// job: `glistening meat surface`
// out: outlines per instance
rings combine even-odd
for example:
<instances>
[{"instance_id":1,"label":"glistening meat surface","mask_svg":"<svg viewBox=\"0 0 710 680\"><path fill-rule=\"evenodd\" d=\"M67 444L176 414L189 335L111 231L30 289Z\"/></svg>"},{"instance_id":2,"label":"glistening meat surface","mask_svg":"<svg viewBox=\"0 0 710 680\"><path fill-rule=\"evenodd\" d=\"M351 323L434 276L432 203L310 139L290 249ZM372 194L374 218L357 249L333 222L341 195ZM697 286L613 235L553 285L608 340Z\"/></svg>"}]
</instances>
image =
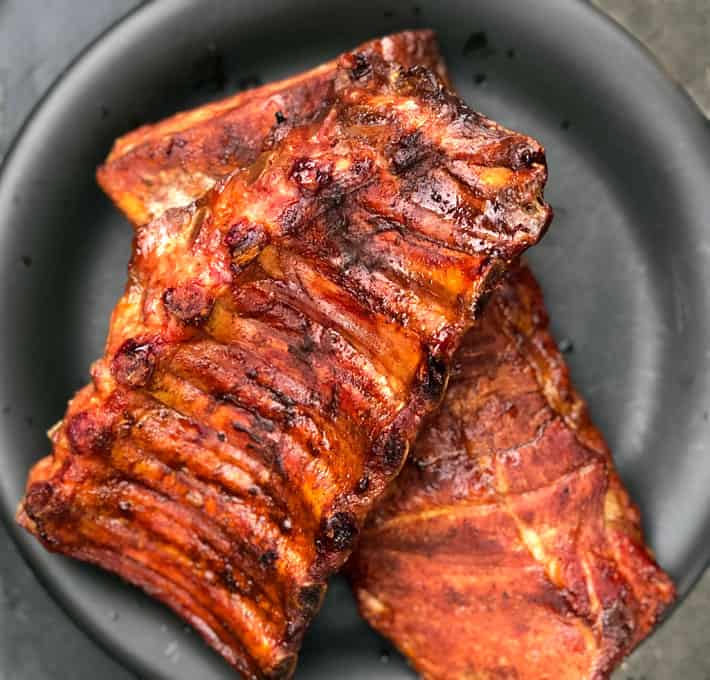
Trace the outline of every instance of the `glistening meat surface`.
<instances>
[{"instance_id":1,"label":"glistening meat surface","mask_svg":"<svg viewBox=\"0 0 710 680\"><path fill-rule=\"evenodd\" d=\"M643 543L639 515L615 471L608 448L588 417L587 408L570 384L567 369L551 335L539 287L528 270L524 266L508 274L492 296L480 322L468 335L459 351L443 407L428 419L406 466L371 515L349 569L362 614L378 630L394 642L426 680L574 680L607 678L620 659L648 634L674 596L674 587Z\"/></svg>"},{"instance_id":2,"label":"glistening meat surface","mask_svg":"<svg viewBox=\"0 0 710 680\"><path fill-rule=\"evenodd\" d=\"M270 148L188 208L172 210L138 230L126 291L114 311L104 357L93 366L93 383L73 399L63 422L52 431L53 453L34 467L17 519L50 549L99 564L161 599L187 620L238 670L251 679L290 676L304 629L320 603L326 580L347 558L367 512L402 465L422 417L433 409L444 391L451 359L497 273L540 238L551 216L541 196L546 173L542 148L529 138L504 129L467 108L432 72L420 66L405 70L375 54L355 53L341 58L335 78L333 106L320 122L275 135Z\"/></svg>"},{"instance_id":3,"label":"glistening meat surface","mask_svg":"<svg viewBox=\"0 0 710 680\"><path fill-rule=\"evenodd\" d=\"M337 59L316 68L290 78L230 96L226 99L178 114L154 124L146 125L119 138L108 157L97 173L99 184L134 225L138 225L160 216L167 208L182 207L199 198L219 180L237 168L254 162L261 151L264 142L278 120L278 135L288 128L323 120L334 102ZM366 43L355 50L364 54L376 54L405 68L417 65L428 67L444 80L446 76L433 32L426 30L402 32Z\"/></svg>"}]
</instances>

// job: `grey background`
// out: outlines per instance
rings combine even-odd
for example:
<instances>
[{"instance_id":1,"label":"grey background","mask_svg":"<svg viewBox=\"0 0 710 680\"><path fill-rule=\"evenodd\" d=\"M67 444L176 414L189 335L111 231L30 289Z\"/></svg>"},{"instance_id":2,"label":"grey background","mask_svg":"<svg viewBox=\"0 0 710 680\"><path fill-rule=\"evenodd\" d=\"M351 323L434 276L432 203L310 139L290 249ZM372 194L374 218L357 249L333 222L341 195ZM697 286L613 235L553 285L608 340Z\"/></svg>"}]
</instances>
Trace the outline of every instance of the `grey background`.
<instances>
[{"instance_id":1,"label":"grey background","mask_svg":"<svg viewBox=\"0 0 710 680\"><path fill-rule=\"evenodd\" d=\"M35 102L84 45L140 1L136 0L95 0L81 3L81 12L75 0L0 0L0 160ZM22 559L4 529L0 525L0 680L135 680L134 676L116 664L71 623L44 591ZM710 0L593 0L647 45L671 77L685 86L701 108L710 116ZM672 678L687 680L710 680L710 571L669 621L621 667L614 680L664 680ZM530 0L521 0L522 7Z\"/></svg>"}]
</instances>

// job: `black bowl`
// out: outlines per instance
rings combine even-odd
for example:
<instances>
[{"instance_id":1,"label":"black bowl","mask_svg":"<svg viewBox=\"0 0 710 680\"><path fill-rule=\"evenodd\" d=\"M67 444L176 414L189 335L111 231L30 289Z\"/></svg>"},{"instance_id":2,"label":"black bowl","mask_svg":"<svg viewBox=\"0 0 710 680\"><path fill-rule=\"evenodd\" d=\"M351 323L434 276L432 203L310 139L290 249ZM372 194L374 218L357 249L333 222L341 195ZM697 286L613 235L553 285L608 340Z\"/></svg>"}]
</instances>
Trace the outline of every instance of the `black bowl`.
<instances>
[{"instance_id":1,"label":"black bowl","mask_svg":"<svg viewBox=\"0 0 710 680\"><path fill-rule=\"evenodd\" d=\"M0 497L2 512L27 559L48 588L80 624L128 666L146 677L207 680L234 677L228 667L166 610L118 580L92 568L46 553L12 523L30 465L49 450L43 431L62 415L67 398L86 380L89 362L101 353L109 313L123 286L132 230L95 185L94 171L116 136L136 126L254 83L282 77L327 59L365 39L407 27L435 27L457 88L472 106L507 125L539 138L547 146L550 174L548 197L557 212L553 228L530 258L545 289L555 332L574 344L568 357L576 383L589 401L595 421L607 435L623 477L643 511L648 540L685 595L710 558L710 458L706 454L710 400L709 324L710 252L710 134L704 117L634 41L585 3L568 0L481 0L394 2L228 2L185 0L145 5L104 35L69 69L36 110L7 159L0 182L0 269L3 279L0 313L4 331L0 359ZM298 677L411 677L400 658L380 664L383 642L358 619L346 586L337 580L321 614L307 637Z\"/></svg>"}]
</instances>

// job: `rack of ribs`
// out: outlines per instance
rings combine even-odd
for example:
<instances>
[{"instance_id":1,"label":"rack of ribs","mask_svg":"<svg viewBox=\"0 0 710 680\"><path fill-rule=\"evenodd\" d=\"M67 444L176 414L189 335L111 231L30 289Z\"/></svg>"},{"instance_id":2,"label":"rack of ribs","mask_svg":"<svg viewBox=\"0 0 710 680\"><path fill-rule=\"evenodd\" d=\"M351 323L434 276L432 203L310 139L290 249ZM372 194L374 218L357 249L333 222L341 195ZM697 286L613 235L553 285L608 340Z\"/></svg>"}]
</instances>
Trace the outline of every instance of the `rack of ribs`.
<instances>
[{"instance_id":1,"label":"rack of ribs","mask_svg":"<svg viewBox=\"0 0 710 680\"><path fill-rule=\"evenodd\" d=\"M609 450L588 417L586 406L570 384L568 370L549 331L540 289L527 267L512 270L493 294L479 323L467 336L457 356L447 395L440 410L428 419L404 470L372 512L350 565L350 575L362 614L377 630L392 640L426 680L502 679L529 680L597 680L608 677L613 669L650 631L674 596L674 588L643 543L638 514L614 469Z\"/></svg>"},{"instance_id":2,"label":"rack of ribs","mask_svg":"<svg viewBox=\"0 0 710 680\"><path fill-rule=\"evenodd\" d=\"M373 504L401 468L422 420L441 400L453 356L497 276L544 233L552 213L541 197L546 174L543 149L534 140L507 130L469 109L426 67L403 68L375 49L347 54L337 62L331 108L313 123L269 132L264 150L189 206L172 209L137 230L127 286L114 311L103 357L92 368L93 382L74 397L63 421L52 429L53 453L33 467L17 520L49 549L100 565L139 586L183 616L246 678L289 678L303 633L321 601L327 578L343 565Z\"/></svg>"}]
</instances>

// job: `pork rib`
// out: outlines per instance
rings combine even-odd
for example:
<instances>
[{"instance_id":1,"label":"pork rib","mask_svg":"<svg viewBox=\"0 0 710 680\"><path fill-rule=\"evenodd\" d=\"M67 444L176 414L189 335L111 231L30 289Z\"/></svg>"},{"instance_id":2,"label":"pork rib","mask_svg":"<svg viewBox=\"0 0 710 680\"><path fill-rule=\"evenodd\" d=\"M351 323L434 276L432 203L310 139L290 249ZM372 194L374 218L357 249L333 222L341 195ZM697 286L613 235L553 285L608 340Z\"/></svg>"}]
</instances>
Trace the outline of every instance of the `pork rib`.
<instances>
[{"instance_id":1,"label":"pork rib","mask_svg":"<svg viewBox=\"0 0 710 680\"><path fill-rule=\"evenodd\" d=\"M608 448L589 420L586 407L570 384L568 371L549 332L540 289L526 267L511 272L493 294L479 324L469 333L459 353L443 406L425 424L407 465L370 517L349 570L362 614L375 628L393 641L427 680L450 680L508 678L519 680L574 680L607 678L620 659L648 634L674 596L674 588L643 543L638 513L615 472Z\"/></svg>"},{"instance_id":2,"label":"pork rib","mask_svg":"<svg viewBox=\"0 0 710 680\"><path fill-rule=\"evenodd\" d=\"M52 431L53 453L33 468L17 519L49 549L102 565L163 601L192 624L246 678L281 678L292 674L303 631L319 605L327 578L347 559L367 511L401 467L422 417L437 404L445 388L452 356L498 272L542 236L551 214L541 195L546 176L543 148L528 137L510 132L470 110L423 66L404 69L374 53L354 52L339 60L332 108L322 121L275 135L272 148L187 208L171 210L137 231L127 287L113 314L105 354L92 368L93 383L73 399L63 422Z\"/></svg>"},{"instance_id":3,"label":"pork rib","mask_svg":"<svg viewBox=\"0 0 710 680\"><path fill-rule=\"evenodd\" d=\"M138 225L160 216L167 208L182 207L199 198L219 180L237 168L254 162L277 119L280 124L280 133L287 127L320 121L330 109L334 100L334 80L337 64L335 60L286 80L265 85L137 129L118 139L108 157L97 173L99 184L134 225ZM417 65L425 66L445 80L446 76L433 32L427 30L402 32L366 43L355 50L364 54L375 53L406 68Z\"/></svg>"}]
</instances>

